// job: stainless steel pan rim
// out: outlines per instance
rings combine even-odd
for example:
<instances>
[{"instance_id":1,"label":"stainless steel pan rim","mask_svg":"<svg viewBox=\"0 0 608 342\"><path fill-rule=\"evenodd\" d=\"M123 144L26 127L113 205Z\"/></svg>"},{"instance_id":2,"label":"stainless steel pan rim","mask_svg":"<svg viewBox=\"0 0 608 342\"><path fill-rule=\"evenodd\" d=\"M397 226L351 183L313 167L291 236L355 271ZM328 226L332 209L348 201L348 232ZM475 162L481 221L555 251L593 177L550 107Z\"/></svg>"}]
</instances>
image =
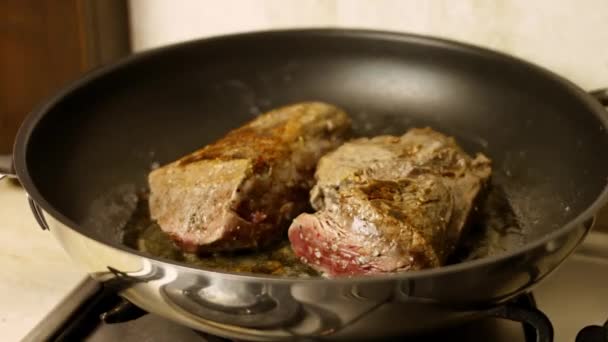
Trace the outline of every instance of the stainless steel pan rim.
<instances>
[{"instance_id":1,"label":"stainless steel pan rim","mask_svg":"<svg viewBox=\"0 0 608 342\"><path fill-rule=\"evenodd\" d=\"M443 47L447 49L460 50L470 53L487 55L516 62L544 75L549 79L569 90L582 101L601 123L604 131L608 131L608 116L600 103L578 86L551 71L515 57L488 49L449 40L429 37L420 35L357 29L294 29L284 30L261 31L221 36L175 44L130 56L114 64L95 70L65 88L27 117L19 130L15 141L13 158L16 174L29 196L47 213L77 233L115 249L185 269L205 275L220 274L225 277L273 282L331 282L335 283L358 282L370 282L392 280L404 280L437 276L460 272L464 270L479 267L523 255L527 251L541 246L557 238L582 225L591 225L594 216L608 201L608 185L604 188L591 205L562 227L535 241L503 254L432 269L377 276L361 276L330 279L317 277L313 278L293 278L245 273L226 272L190 266L185 263L160 258L140 252L123 245L100 241L89 235L81 232L77 229L78 225L61 213L39 193L29 173L27 165L27 148L32 131L48 111L76 90L93 82L99 77L126 67L150 56L161 54L166 50L210 41L261 35L305 34L309 36L320 35L325 36L329 35L406 42Z\"/></svg>"}]
</instances>

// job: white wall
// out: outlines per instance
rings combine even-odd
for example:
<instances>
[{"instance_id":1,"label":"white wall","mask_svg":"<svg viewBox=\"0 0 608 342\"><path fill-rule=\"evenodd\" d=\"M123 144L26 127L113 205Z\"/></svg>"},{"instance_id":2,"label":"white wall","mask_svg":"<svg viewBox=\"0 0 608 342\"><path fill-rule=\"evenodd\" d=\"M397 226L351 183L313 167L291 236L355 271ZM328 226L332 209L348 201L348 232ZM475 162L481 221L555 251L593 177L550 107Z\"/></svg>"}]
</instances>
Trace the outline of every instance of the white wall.
<instances>
[{"instance_id":1,"label":"white wall","mask_svg":"<svg viewBox=\"0 0 608 342\"><path fill-rule=\"evenodd\" d=\"M608 87L608 0L417 0L176 0L130 0L133 47L138 51L180 41L227 33L276 28L311 27L356 27L402 31L426 34L459 40L504 51L542 65L570 79L587 89Z\"/></svg>"}]
</instances>

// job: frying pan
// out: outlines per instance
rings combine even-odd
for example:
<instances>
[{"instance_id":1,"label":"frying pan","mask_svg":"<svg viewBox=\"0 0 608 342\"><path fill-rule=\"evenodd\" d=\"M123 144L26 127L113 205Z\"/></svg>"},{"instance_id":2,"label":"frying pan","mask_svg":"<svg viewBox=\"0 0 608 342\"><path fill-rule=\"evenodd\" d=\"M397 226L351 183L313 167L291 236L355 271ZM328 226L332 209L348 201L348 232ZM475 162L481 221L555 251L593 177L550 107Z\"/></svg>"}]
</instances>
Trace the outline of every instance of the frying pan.
<instances>
[{"instance_id":1,"label":"frying pan","mask_svg":"<svg viewBox=\"0 0 608 342\"><path fill-rule=\"evenodd\" d=\"M28 117L17 135L13 157L16 174L29 196L32 209L42 227L51 231L74 260L84 265L96 279L116 287L120 294L138 307L200 330L226 337L253 340L292 340L298 338L354 339L420 333L475 319L522 293L529 291L567 258L591 228L594 216L607 199L608 151L607 118L600 103L572 83L540 67L506 55L468 45L421 36L372 31L327 29L256 32L187 42L139 54L89 74L56 95ZM136 192L144 189L151 163L166 163L205 145L265 110L303 100L321 100L346 108L360 134L401 133L413 126L430 126L455 137L468 152L483 152L493 160L495 182L500 185L523 227L519 242L499 240L503 253L435 269L379 276L332 279L304 279L213 271L155 257L121 244L121 229L136 204Z\"/></svg>"}]
</instances>

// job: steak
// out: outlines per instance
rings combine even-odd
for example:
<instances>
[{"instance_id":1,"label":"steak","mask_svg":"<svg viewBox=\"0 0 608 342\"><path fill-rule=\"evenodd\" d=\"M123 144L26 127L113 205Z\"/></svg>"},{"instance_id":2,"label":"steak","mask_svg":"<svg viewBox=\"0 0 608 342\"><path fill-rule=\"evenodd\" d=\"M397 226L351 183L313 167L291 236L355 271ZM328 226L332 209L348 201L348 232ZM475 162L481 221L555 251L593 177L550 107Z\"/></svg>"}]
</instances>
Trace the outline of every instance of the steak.
<instances>
[{"instance_id":1,"label":"steak","mask_svg":"<svg viewBox=\"0 0 608 342\"><path fill-rule=\"evenodd\" d=\"M344 111L334 106L318 102L308 102L287 106L265 113L241 127L231 131L221 139L185 157L152 171L148 178L150 191L149 206L151 216L183 251L195 253L204 252L231 251L261 247L284 236L291 220L308 207L309 192L313 185L316 165L321 156L342 144L350 129L351 121Z\"/></svg>"},{"instance_id":2,"label":"steak","mask_svg":"<svg viewBox=\"0 0 608 342\"><path fill-rule=\"evenodd\" d=\"M356 275L417 270L441 266L454 250L463 234L475 200L491 175L491 161L480 153L473 158L466 154L453 139L429 128L415 128L400 137L382 136L352 140L321 159L316 172L317 183L311 191L311 205L318 211L313 214L303 213L292 222L288 234L294 252L301 260L327 276Z\"/></svg>"}]
</instances>

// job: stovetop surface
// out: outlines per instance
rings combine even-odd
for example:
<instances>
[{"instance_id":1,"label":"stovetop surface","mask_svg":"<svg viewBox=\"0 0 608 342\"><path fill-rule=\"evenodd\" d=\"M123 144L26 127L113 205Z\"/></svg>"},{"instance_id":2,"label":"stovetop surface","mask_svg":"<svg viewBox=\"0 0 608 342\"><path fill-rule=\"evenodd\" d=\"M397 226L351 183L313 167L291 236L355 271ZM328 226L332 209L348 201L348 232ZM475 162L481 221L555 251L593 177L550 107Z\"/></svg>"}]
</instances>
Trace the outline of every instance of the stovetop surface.
<instances>
[{"instance_id":1,"label":"stovetop surface","mask_svg":"<svg viewBox=\"0 0 608 342\"><path fill-rule=\"evenodd\" d=\"M86 341L91 342L122 341L146 341L150 342L171 341L198 342L211 342L228 341L212 336L205 335L166 320L156 315L147 315L137 320L118 324L106 325L96 330ZM441 341L485 341L504 342L525 341L524 332L521 324L509 321L502 321L488 318L461 327L440 332L431 336L426 335L423 337L410 339L406 341L430 341L434 340ZM364 338L360 341L373 341ZM389 341L395 339L385 339Z\"/></svg>"},{"instance_id":2,"label":"stovetop surface","mask_svg":"<svg viewBox=\"0 0 608 342\"><path fill-rule=\"evenodd\" d=\"M608 231L603 226L601 231L597 230L589 235L583 244L561 265L559 269L538 285L533 292L539 309L543 311L552 322L555 332L555 342L574 342L577 333L587 325L603 325L608 318Z\"/></svg>"}]
</instances>

